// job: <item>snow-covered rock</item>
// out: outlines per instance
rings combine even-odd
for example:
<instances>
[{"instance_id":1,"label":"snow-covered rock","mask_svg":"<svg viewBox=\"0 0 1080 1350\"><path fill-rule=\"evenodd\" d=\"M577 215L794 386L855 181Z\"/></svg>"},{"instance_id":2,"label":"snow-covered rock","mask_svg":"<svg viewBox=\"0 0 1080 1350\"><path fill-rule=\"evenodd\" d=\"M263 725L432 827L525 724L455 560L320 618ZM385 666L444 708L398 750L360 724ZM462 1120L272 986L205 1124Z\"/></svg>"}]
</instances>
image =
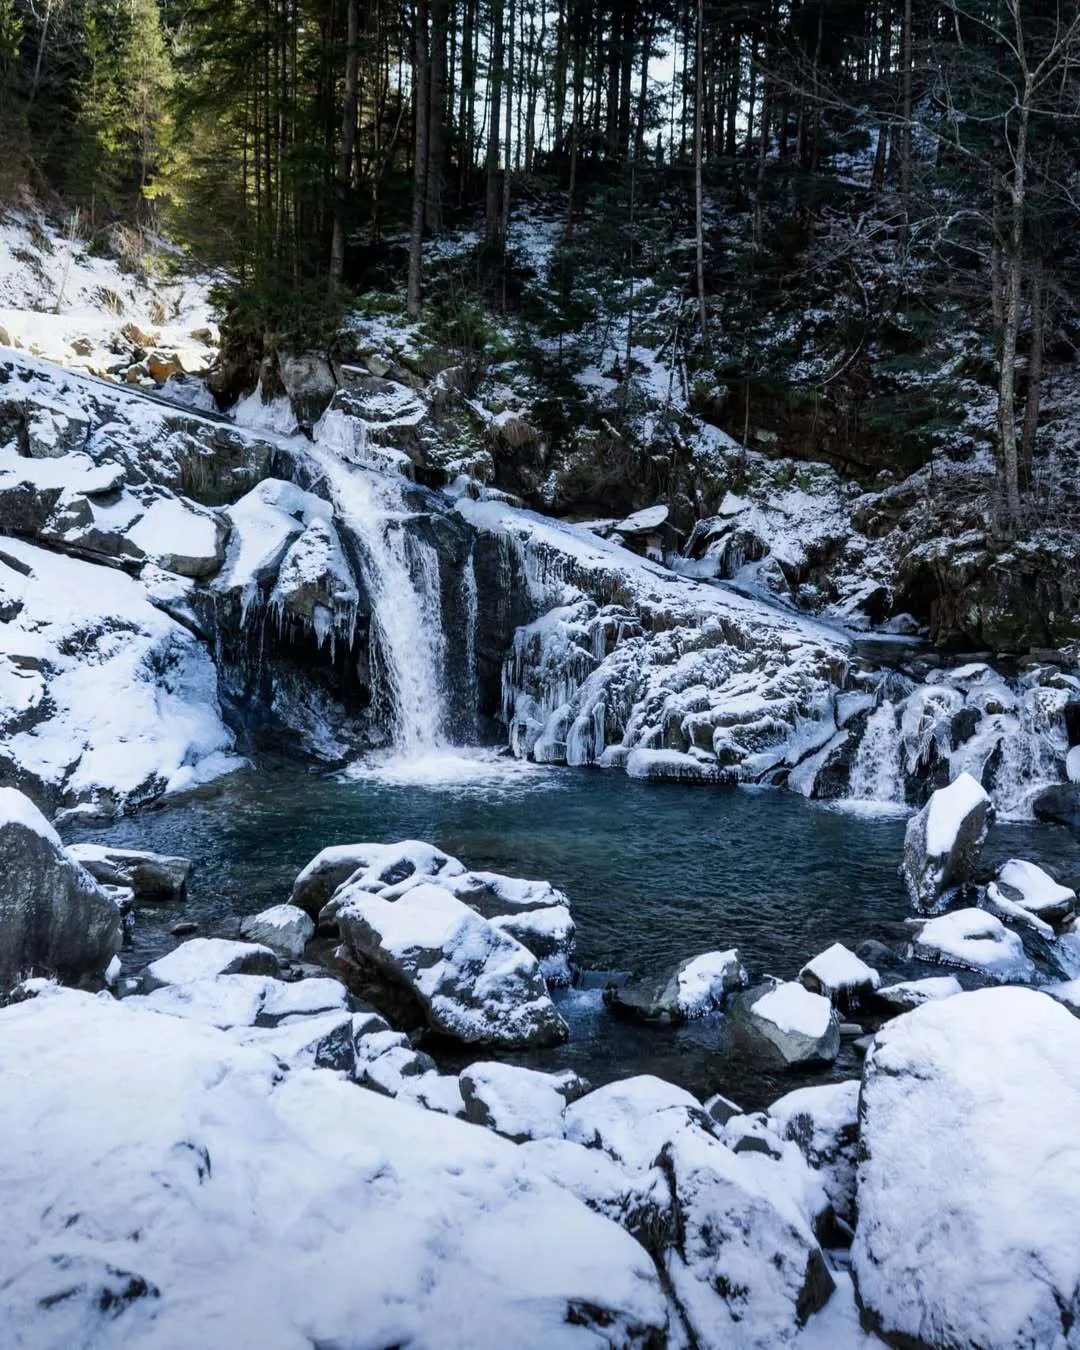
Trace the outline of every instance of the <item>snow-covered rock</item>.
<instances>
[{"instance_id":1,"label":"snow-covered rock","mask_svg":"<svg viewBox=\"0 0 1080 1350\"><path fill-rule=\"evenodd\" d=\"M300 1344L453 1346L475 1350L566 1350L604 1345L644 1349L669 1339L669 1312L651 1259L631 1237L534 1171L516 1147L492 1133L379 1097L322 1070L298 1068L282 1076L277 1057L206 1027L67 992L0 1011L0 1113L5 1121L0 1180L4 1224L0 1233L0 1324L12 1346L29 1333L36 1347L227 1345L292 1350Z\"/></svg>"},{"instance_id":2,"label":"snow-covered rock","mask_svg":"<svg viewBox=\"0 0 1080 1350\"><path fill-rule=\"evenodd\" d=\"M481 1061L471 1065L458 1076L467 1120L488 1127L516 1142L549 1137L563 1138L565 1106L588 1092L588 1085L573 1071L551 1074L515 1065Z\"/></svg>"},{"instance_id":3,"label":"snow-covered rock","mask_svg":"<svg viewBox=\"0 0 1080 1350\"><path fill-rule=\"evenodd\" d=\"M1080 1147L1075 1126L1080 1107L1080 1024L1046 995L1022 989L988 989L928 1004L890 1023L880 1031L866 1060L860 1112L859 1218L852 1255L860 1302L869 1321L891 1344L921 1347L1072 1347L1080 1342L1080 1231L1075 1220L1080 1197Z\"/></svg>"},{"instance_id":4,"label":"snow-covered rock","mask_svg":"<svg viewBox=\"0 0 1080 1350\"><path fill-rule=\"evenodd\" d=\"M267 946L218 938L196 938L182 943L172 951L148 966L142 979L148 992L165 985L182 985L223 975L243 974L250 975L275 975L280 965L278 956Z\"/></svg>"},{"instance_id":5,"label":"snow-covered rock","mask_svg":"<svg viewBox=\"0 0 1080 1350\"><path fill-rule=\"evenodd\" d=\"M599 1088L566 1109L566 1139L604 1151L626 1171L647 1181L658 1162L672 1195L668 1223L663 1225L664 1206L654 1204L653 1246L671 1284L674 1297L701 1350L718 1350L722 1347L759 1350L791 1343L803 1322L827 1301L834 1284L783 1167L769 1158L733 1152L713 1136L701 1107L689 1093L646 1075Z\"/></svg>"},{"instance_id":6,"label":"snow-covered rock","mask_svg":"<svg viewBox=\"0 0 1080 1350\"><path fill-rule=\"evenodd\" d=\"M188 982L160 986L147 995L134 995L128 1000L132 1006L181 1017L224 1029L256 1026L275 1026L287 1019L349 1010L350 1002L346 987L335 979L312 977L288 983L269 976L250 974L204 975Z\"/></svg>"},{"instance_id":7,"label":"snow-covered rock","mask_svg":"<svg viewBox=\"0 0 1080 1350\"><path fill-rule=\"evenodd\" d=\"M302 956L306 944L315 935L315 923L305 911L292 904L281 904L242 919L239 932L246 941L264 945L290 959L297 959Z\"/></svg>"},{"instance_id":8,"label":"snow-covered rock","mask_svg":"<svg viewBox=\"0 0 1080 1350\"><path fill-rule=\"evenodd\" d=\"M15 788L1 787L0 792L0 994L31 973L44 972L74 983L85 977L101 979L121 946L120 912L111 897L103 892L91 875L66 854L54 829L29 799Z\"/></svg>"},{"instance_id":9,"label":"snow-covered rock","mask_svg":"<svg viewBox=\"0 0 1080 1350\"><path fill-rule=\"evenodd\" d=\"M949 892L971 878L995 814L989 795L969 773L961 773L949 786L935 791L926 806L907 823L901 872L913 906L922 913L933 912Z\"/></svg>"},{"instance_id":10,"label":"snow-covered rock","mask_svg":"<svg viewBox=\"0 0 1080 1350\"><path fill-rule=\"evenodd\" d=\"M290 1017L276 1027L252 1027L235 1030L232 1034L241 1044L252 1045L269 1052L291 1068L302 1067L325 1068L353 1075L355 1063L355 1043L353 1031L353 1015L345 1009L341 1011Z\"/></svg>"},{"instance_id":11,"label":"snow-covered rock","mask_svg":"<svg viewBox=\"0 0 1080 1350\"><path fill-rule=\"evenodd\" d=\"M879 987L881 978L878 972L840 943L834 944L804 965L799 974L799 979L807 989L842 1004L857 1003L861 998Z\"/></svg>"},{"instance_id":12,"label":"snow-covered rock","mask_svg":"<svg viewBox=\"0 0 1080 1350\"><path fill-rule=\"evenodd\" d=\"M10 537L0 543L0 590L10 590L17 601L17 614L0 628L0 770L15 780L34 784L41 796L68 804L91 797L114 806L138 802L238 766L239 761L228 754L234 740L220 716L216 673L208 652L187 629L152 605L136 581L119 571L56 554Z\"/></svg>"},{"instance_id":13,"label":"snow-covered rock","mask_svg":"<svg viewBox=\"0 0 1080 1350\"><path fill-rule=\"evenodd\" d=\"M710 952L685 960L661 976L641 977L620 985L613 985L604 991L604 1003L615 1013L635 1020L669 1023L702 1016L713 1009L721 1007L727 995L748 984L748 976L736 949Z\"/></svg>"},{"instance_id":14,"label":"snow-covered rock","mask_svg":"<svg viewBox=\"0 0 1080 1350\"><path fill-rule=\"evenodd\" d=\"M837 1057L840 1041L839 1021L828 998L811 992L798 982L788 981L777 985L747 1004L746 1009L750 1023L756 1031L773 1045L786 1062L831 1061Z\"/></svg>"},{"instance_id":15,"label":"snow-covered rock","mask_svg":"<svg viewBox=\"0 0 1080 1350\"><path fill-rule=\"evenodd\" d=\"M769 1122L780 1136L797 1144L810 1166L820 1171L834 1216L850 1232L854 1230L856 1189L855 1183L858 1123L859 1080L796 1089L772 1103L768 1111Z\"/></svg>"},{"instance_id":16,"label":"snow-covered rock","mask_svg":"<svg viewBox=\"0 0 1080 1350\"><path fill-rule=\"evenodd\" d=\"M421 882L392 900L369 892L361 876L337 892L329 908L350 956L414 994L433 1029L467 1043L520 1047L553 1044L567 1038L567 1028L551 1001L536 959L520 944L438 885Z\"/></svg>"},{"instance_id":17,"label":"snow-covered rock","mask_svg":"<svg viewBox=\"0 0 1080 1350\"><path fill-rule=\"evenodd\" d=\"M68 845L67 852L102 884L129 887L139 901L170 901L183 899L192 865L191 859L151 852L85 843Z\"/></svg>"},{"instance_id":18,"label":"snow-covered rock","mask_svg":"<svg viewBox=\"0 0 1080 1350\"><path fill-rule=\"evenodd\" d=\"M379 894L408 881L418 884L422 881L437 878L440 882L462 876L466 873L463 864L431 845L420 841L407 840L395 844L363 843L330 846L324 849L307 864L297 877L292 890L292 902L316 919L339 887L353 877L358 888Z\"/></svg>"},{"instance_id":19,"label":"snow-covered rock","mask_svg":"<svg viewBox=\"0 0 1080 1350\"><path fill-rule=\"evenodd\" d=\"M1020 937L1009 929L995 916L977 908L963 908L918 923L913 943L914 954L922 959L970 969L1001 982L1031 980L1035 973L1034 965L1026 954Z\"/></svg>"},{"instance_id":20,"label":"snow-covered rock","mask_svg":"<svg viewBox=\"0 0 1080 1350\"><path fill-rule=\"evenodd\" d=\"M882 986L876 992L876 1001L886 1006L890 1011L898 1013L909 1011L927 1002L944 999L963 992L962 986L955 976L934 976Z\"/></svg>"},{"instance_id":21,"label":"snow-covered rock","mask_svg":"<svg viewBox=\"0 0 1080 1350\"><path fill-rule=\"evenodd\" d=\"M549 987L567 986L572 983L576 927L566 905L546 905L538 909L517 911L509 914L492 916L490 923L513 938L536 957L545 980Z\"/></svg>"},{"instance_id":22,"label":"snow-covered rock","mask_svg":"<svg viewBox=\"0 0 1080 1350\"><path fill-rule=\"evenodd\" d=\"M1023 860L1011 859L999 869L996 879L988 888L988 898L992 903L1004 901L1007 905L1018 907L1054 928L1061 927L1073 914L1077 901L1076 891L1062 885L1036 864Z\"/></svg>"}]
</instances>

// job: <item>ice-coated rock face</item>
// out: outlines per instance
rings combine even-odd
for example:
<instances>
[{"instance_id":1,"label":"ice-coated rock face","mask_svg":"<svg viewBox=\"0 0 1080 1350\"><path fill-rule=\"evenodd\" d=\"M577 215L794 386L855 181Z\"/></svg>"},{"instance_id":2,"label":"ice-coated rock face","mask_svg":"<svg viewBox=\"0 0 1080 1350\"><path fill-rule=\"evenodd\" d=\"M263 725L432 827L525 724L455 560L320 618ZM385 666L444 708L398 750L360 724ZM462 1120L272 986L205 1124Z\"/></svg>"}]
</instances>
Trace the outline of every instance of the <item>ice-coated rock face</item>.
<instances>
[{"instance_id":1,"label":"ice-coated rock face","mask_svg":"<svg viewBox=\"0 0 1080 1350\"><path fill-rule=\"evenodd\" d=\"M839 1050L840 1036L838 1019L828 998L811 992L798 982L783 982L747 1004L746 1010L751 1026L775 1047L786 1062L793 1063L834 1060Z\"/></svg>"},{"instance_id":2,"label":"ice-coated rock face","mask_svg":"<svg viewBox=\"0 0 1080 1350\"><path fill-rule=\"evenodd\" d=\"M571 1071L553 1074L492 1061L475 1063L458 1075L466 1120L492 1129L518 1143L528 1140L563 1137L566 1105L588 1092L588 1084Z\"/></svg>"},{"instance_id":3,"label":"ice-coated rock face","mask_svg":"<svg viewBox=\"0 0 1080 1350\"><path fill-rule=\"evenodd\" d=\"M906 829L901 872L914 908L923 913L934 912L948 892L971 878L995 814L988 793L965 771L948 786L933 793L927 805L909 821Z\"/></svg>"},{"instance_id":4,"label":"ice-coated rock face","mask_svg":"<svg viewBox=\"0 0 1080 1350\"><path fill-rule=\"evenodd\" d=\"M466 1043L517 1047L550 1045L565 1039L569 1031L553 1006L536 959L520 944L438 885L421 882L392 900L369 893L359 879L338 892L330 907L350 956L408 989L418 999L432 1028Z\"/></svg>"},{"instance_id":5,"label":"ice-coated rock face","mask_svg":"<svg viewBox=\"0 0 1080 1350\"><path fill-rule=\"evenodd\" d=\"M99 882L108 885L129 887L139 901L170 901L183 899L192 865L191 859L138 850L118 848L87 843L68 845L67 852Z\"/></svg>"},{"instance_id":6,"label":"ice-coated rock face","mask_svg":"<svg viewBox=\"0 0 1080 1350\"><path fill-rule=\"evenodd\" d=\"M13 788L0 788L0 994L29 974L44 972L74 983L86 977L101 979L121 944L120 912L111 897L101 890L94 878L65 853L57 834L29 799Z\"/></svg>"},{"instance_id":7,"label":"ice-coated rock face","mask_svg":"<svg viewBox=\"0 0 1080 1350\"><path fill-rule=\"evenodd\" d=\"M322 1070L296 1068L283 1076L276 1056L208 1028L67 992L0 1011L0 1113L5 1121L0 1163L0 1265L8 1274L0 1291L0 1327L32 1329L36 1347L228 1345L290 1350L299 1345L355 1344L358 1333L372 1347L411 1344L475 1350L572 1350L606 1346L644 1350L667 1342L670 1317L652 1261L630 1236L533 1171L515 1146L484 1130L381 1098Z\"/></svg>"},{"instance_id":8,"label":"ice-coated rock face","mask_svg":"<svg viewBox=\"0 0 1080 1350\"><path fill-rule=\"evenodd\" d=\"M277 955L267 947L252 943L213 938L192 938L148 966L143 976L144 987L149 991L165 985L182 985L223 975L243 974L250 975L276 975L280 965Z\"/></svg>"},{"instance_id":9,"label":"ice-coated rock face","mask_svg":"<svg viewBox=\"0 0 1080 1350\"><path fill-rule=\"evenodd\" d=\"M240 927L241 936L250 942L264 945L290 959L297 959L302 955L307 942L315 935L315 924L306 912L295 905L281 904L244 919Z\"/></svg>"},{"instance_id":10,"label":"ice-coated rock face","mask_svg":"<svg viewBox=\"0 0 1080 1350\"><path fill-rule=\"evenodd\" d=\"M976 908L965 908L931 918L918 924L913 946L915 955L923 959L971 969L997 981L1030 981L1035 973L1035 967L1025 952L1021 939L993 915Z\"/></svg>"},{"instance_id":11,"label":"ice-coated rock face","mask_svg":"<svg viewBox=\"0 0 1080 1350\"><path fill-rule=\"evenodd\" d=\"M974 1346L997 1350L1022 1346L1071 1348L1080 1343L1080 1232L1075 1219L1080 1196L1080 1147L1075 1126L1080 1108L1080 1023L1042 993L1013 988L980 990L929 1004L889 1023L879 1032L866 1059L860 1113L859 1216L852 1257L863 1313L890 1344L940 1350Z\"/></svg>"},{"instance_id":12,"label":"ice-coated rock face","mask_svg":"<svg viewBox=\"0 0 1080 1350\"><path fill-rule=\"evenodd\" d=\"M659 976L638 978L621 985L613 985L604 991L604 1002L613 1013L635 1020L666 1023L679 1022L704 1015L711 1010L721 1007L727 995L748 984L748 976L736 949L710 952L682 961L671 970Z\"/></svg>"}]
</instances>

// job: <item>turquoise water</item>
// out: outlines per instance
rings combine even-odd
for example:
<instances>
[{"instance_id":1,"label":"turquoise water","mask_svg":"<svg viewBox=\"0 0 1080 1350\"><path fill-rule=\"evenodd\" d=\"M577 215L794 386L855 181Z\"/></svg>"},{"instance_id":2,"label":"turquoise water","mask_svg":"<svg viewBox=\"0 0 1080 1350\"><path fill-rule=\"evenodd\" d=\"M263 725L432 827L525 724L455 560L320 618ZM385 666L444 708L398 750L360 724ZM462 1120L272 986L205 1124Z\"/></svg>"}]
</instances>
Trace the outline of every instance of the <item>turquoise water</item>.
<instances>
[{"instance_id":1,"label":"turquoise water","mask_svg":"<svg viewBox=\"0 0 1080 1350\"><path fill-rule=\"evenodd\" d=\"M602 771L541 769L504 763L459 774L453 762L435 785L425 779L339 778L265 769L233 776L210 798L152 810L102 829L81 829L68 836L183 854L196 861L186 904L140 909L124 968L131 974L179 941L168 932L180 920L195 921L201 933L235 935L237 918L288 898L295 874L325 845L366 840L427 839L462 859L466 866L548 879L568 893L578 930L578 961L586 972L584 987L558 994L573 1035L568 1046L530 1059L540 1067L572 1065L598 1081L634 1072L654 1071L701 1092L724 1091L754 1106L802 1081L745 1053L719 1016L679 1029L636 1028L614 1021L601 1006L600 989L611 971L647 973L706 950L738 946L752 975L793 976L807 959L838 939L852 947L870 938L901 947L908 907L897 873L904 817L856 814L806 801L790 792L755 789L652 785ZM1021 855L1042 862L1067 881L1080 875L1080 843L1053 826L1000 825L991 835L987 863ZM830 1077L858 1073L856 1052L846 1048Z\"/></svg>"}]
</instances>

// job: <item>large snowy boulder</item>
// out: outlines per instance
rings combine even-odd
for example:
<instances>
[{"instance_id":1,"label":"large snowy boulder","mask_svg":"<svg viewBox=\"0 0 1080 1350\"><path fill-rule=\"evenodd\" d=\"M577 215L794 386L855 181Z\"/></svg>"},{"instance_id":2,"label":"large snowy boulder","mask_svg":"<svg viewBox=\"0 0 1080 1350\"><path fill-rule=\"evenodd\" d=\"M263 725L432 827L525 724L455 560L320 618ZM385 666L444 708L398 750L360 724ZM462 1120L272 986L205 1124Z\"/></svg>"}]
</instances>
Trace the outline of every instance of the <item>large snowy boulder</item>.
<instances>
[{"instance_id":1,"label":"large snowy boulder","mask_svg":"<svg viewBox=\"0 0 1080 1350\"><path fill-rule=\"evenodd\" d=\"M1022 1346L1070 1350L1080 1344L1080 1141L1080 1023L1044 994L1012 988L983 990L931 1003L890 1023L879 1032L865 1062L860 1112L859 1218L852 1256L864 1316L891 1344L914 1348L1008 1350Z\"/></svg>"},{"instance_id":2,"label":"large snowy boulder","mask_svg":"<svg viewBox=\"0 0 1080 1350\"><path fill-rule=\"evenodd\" d=\"M922 959L972 970L998 981L1030 981L1035 973L1035 967L1025 952L1021 938L1009 929L995 916L976 908L963 908L918 923L913 945L914 955Z\"/></svg>"},{"instance_id":3,"label":"large snowy boulder","mask_svg":"<svg viewBox=\"0 0 1080 1350\"><path fill-rule=\"evenodd\" d=\"M750 1025L756 1033L772 1044L786 1062L791 1064L834 1060L838 1054L840 1041L839 1021L829 999L820 994L810 992L801 983L791 981L781 983L745 1004L745 1010Z\"/></svg>"},{"instance_id":4,"label":"large snowy boulder","mask_svg":"<svg viewBox=\"0 0 1080 1350\"><path fill-rule=\"evenodd\" d=\"M0 1011L0 1204L5 1218L0 1231L0 1340L51 1350L91 1344L103 1350L133 1346L247 1346L278 1350L314 1345L539 1350L651 1347L668 1343L669 1315L652 1261L626 1233L535 1172L517 1147L487 1131L380 1097L326 1071L299 1067L282 1076L277 1056L208 1028L69 992Z\"/></svg>"},{"instance_id":5,"label":"large snowy boulder","mask_svg":"<svg viewBox=\"0 0 1080 1350\"><path fill-rule=\"evenodd\" d=\"M553 1044L566 1039L568 1029L552 1003L536 959L520 943L469 908L443 887L429 883L415 885L393 900L366 890L362 877L339 891L328 909L339 927L348 955L410 991L420 1003L432 1028L466 1043L521 1047Z\"/></svg>"},{"instance_id":6,"label":"large snowy boulder","mask_svg":"<svg viewBox=\"0 0 1080 1350\"><path fill-rule=\"evenodd\" d=\"M550 987L569 986L572 982L576 927L566 905L546 905L540 908L492 916L489 922L513 938L536 957L546 982Z\"/></svg>"},{"instance_id":7,"label":"large snowy boulder","mask_svg":"<svg viewBox=\"0 0 1080 1350\"><path fill-rule=\"evenodd\" d=\"M673 1294L700 1350L762 1350L791 1343L802 1323L828 1300L834 1282L784 1169L767 1157L736 1154L712 1135L700 1105L685 1091L646 1075L602 1087L566 1109L566 1139L603 1151L629 1175L646 1181L657 1165L669 1184L669 1206L654 1201L652 1244L670 1282Z\"/></svg>"},{"instance_id":8,"label":"large snowy boulder","mask_svg":"<svg viewBox=\"0 0 1080 1350\"><path fill-rule=\"evenodd\" d=\"M736 949L711 952L684 960L672 969L658 976L640 977L622 985L613 985L604 991L604 1002L613 1013L633 1020L664 1023L682 1022L721 1007L727 995L748 984L748 976Z\"/></svg>"},{"instance_id":9,"label":"large snowy boulder","mask_svg":"<svg viewBox=\"0 0 1080 1350\"><path fill-rule=\"evenodd\" d=\"M264 975L232 973L203 975L181 983L162 985L146 995L135 995L126 1001L131 1005L225 1029L237 1027L274 1026L291 1019L347 1010L350 1001L345 986L332 978L312 977L289 983Z\"/></svg>"},{"instance_id":10,"label":"large snowy boulder","mask_svg":"<svg viewBox=\"0 0 1080 1350\"><path fill-rule=\"evenodd\" d=\"M950 891L971 879L994 816L994 809L988 794L972 776L966 772L960 774L949 786L935 791L926 806L907 823L901 872L914 908L924 913L934 912Z\"/></svg>"},{"instance_id":11,"label":"large snowy boulder","mask_svg":"<svg viewBox=\"0 0 1080 1350\"><path fill-rule=\"evenodd\" d=\"M0 994L32 971L45 971L73 983L85 977L101 977L121 945L120 915L115 903L85 870L65 853L59 837L31 800L13 788L0 788Z\"/></svg>"},{"instance_id":12,"label":"large snowy boulder","mask_svg":"<svg viewBox=\"0 0 1080 1350\"><path fill-rule=\"evenodd\" d=\"M403 884L418 884L426 880L437 879L441 884L466 874L463 864L431 845L420 841L406 840L395 844L365 843L338 845L325 848L306 865L294 881L291 902L317 919L336 891L348 880L353 879L356 886L375 894L381 894L393 887L395 895Z\"/></svg>"},{"instance_id":13,"label":"large snowy boulder","mask_svg":"<svg viewBox=\"0 0 1080 1350\"><path fill-rule=\"evenodd\" d=\"M183 899L192 865L191 859L147 851L112 847L88 843L77 843L68 846L67 852L99 882L106 885L129 887L139 901L170 901Z\"/></svg>"}]
</instances>

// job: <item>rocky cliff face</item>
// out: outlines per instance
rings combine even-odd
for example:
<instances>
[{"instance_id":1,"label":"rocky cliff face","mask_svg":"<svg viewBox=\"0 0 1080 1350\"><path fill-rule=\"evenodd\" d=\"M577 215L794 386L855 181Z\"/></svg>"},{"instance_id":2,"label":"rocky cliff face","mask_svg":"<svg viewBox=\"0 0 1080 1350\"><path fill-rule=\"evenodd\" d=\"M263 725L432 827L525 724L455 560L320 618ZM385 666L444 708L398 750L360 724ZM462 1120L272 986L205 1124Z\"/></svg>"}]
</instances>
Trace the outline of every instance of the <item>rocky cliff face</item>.
<instances>
[{"instance_id":1,"label":"rocky cliff face","mask_svg":"<svg viewBox=\"0 0 1080 1350\"><path fill-rule=\"evenodd\" d=\"M872 580L868 549L843 531L868 500L843 498L830 474L801 486L772 481L764 495L726 493L720 509L665 566L631 554L611 525L574 526L528 512L466 474L437 491L409 481L425 454L418 433L438 399L385 376L356 376L315 423L312 436L254 433L13 355L0 363L0 564L5 642L0 752L8 774L53 810L89 801L112 811L195 785L237 764L236 754L271 748L333 766L380 746L414 757L450 744L493 738L540 762L604 766L655 779L783 783L806 794L912 802L965 768L981 779L1003 809L1023 811L1037 788L1064 780L1080 730L1080 684L1065 655L1028 656L1006 677L982 662L950 667L894 630L888 665L861 647L861 630L895 605L898 592ZM848 599L825 604L815 574L850 565Z\"/></svg>"}]
</instances>

